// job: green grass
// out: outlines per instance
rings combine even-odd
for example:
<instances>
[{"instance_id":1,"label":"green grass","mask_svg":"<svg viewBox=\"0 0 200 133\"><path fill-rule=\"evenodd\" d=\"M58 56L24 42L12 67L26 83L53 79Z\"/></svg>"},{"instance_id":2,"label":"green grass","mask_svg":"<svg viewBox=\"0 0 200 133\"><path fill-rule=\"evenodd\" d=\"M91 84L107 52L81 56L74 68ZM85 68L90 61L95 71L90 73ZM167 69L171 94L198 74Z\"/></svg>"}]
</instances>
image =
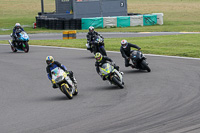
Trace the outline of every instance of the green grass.
<instances>
[{"instance_id":1,"label":"green grass","mask_svg":"<svg viewBox=\"0 0 200 133\"><path fill-rule=\"evenodd\" d=\"M139 13L143 14L148 13L164 13L164 25L148 26L140 27L142 26L135 27L119 28L97 29L97 31L108 32L138 32L173 31L177 31L200 32L200 11L199 13L200 5L200 0L127 0L128 4L128 13ZM27 25L30 27L25 27L25 29L28 33L49 32L62 32L62 30L49 30L44 28L42 29L33 29L32 26L33 22L35 22L35 17L37 13L41 11L41 0L1 0L0 3L0 34L10 34L13 27L16 22L18 22L22 25ZM51 12L55 11L55 0L44 0L45 12ZM88 30L79 30L76 32L85 32ZM1 29L9 29L11 30L2 31Z\"/></svg>"},{"instance_id":2,"label":"green grass","mask_svg":"<svg viewBox=\"0 0 200 133\"><path fill-rule=\"evenodd\" d=\"M135 44L141 47L144 54L150 54L165 55L176 56L191 57L200 58L200 53L199 55L200 47L200 39L199 34L185 34L183 35L171 35L161 36L141 37L121 38L106 38L105 41L105 47L107 51L119 51L120 45L120 41L123 39L127 39L128 42ZM30 40L29 44L34 45L54 46L63 47L69 47L82 48L86 49L85 42L86 44L86 39L71 39L67 40ZM0 43L4 43L8 44L8 42L6 41L0 41Z\"/></svg>"},{"instance_id":3,"label":"green grass","mask_svg":"<svg viewBox=\"0 0 200 133\"><path fill-rule=\"evenodd\" d=\"M115 28L95 29L99 32L158 32L162 31L191 32L200 32L200 0L127 0L128 4L128 13L139 13L143 14L150 13L164 13L164 25L128 27L124 28ZM200 47L200 39L199 34L195 34L191 35L182 35L160 36L132 38L125 38L130 42L139 45L144 53L154 54L171 55L189 57L195 57L200 58L200 53L199 55ZM0 3L0 35L5 34L10 34L15 23L18 22L24 25L24 29L30 34L32 33L55 32L62 32L62 30L51 30L43 28L32 29L32 25L35 20L37 13L41 11L41 0L1 0ZM75 39L73 40L30 40L30 44L35 45L46 45L64 47L70 47L85 48L86 39ZM120 44L121 38L107 39L106 37L105 42L106 46L106 50L115 51L119 51ZM55 11L55 0L44 0L45 12L51 12ZM77 30L77 32L87 32L87 30ZM7 41L0 41L0 43L7 43ZM4 31L2 29L10 29Z\"/></svg>"}]
</instances>

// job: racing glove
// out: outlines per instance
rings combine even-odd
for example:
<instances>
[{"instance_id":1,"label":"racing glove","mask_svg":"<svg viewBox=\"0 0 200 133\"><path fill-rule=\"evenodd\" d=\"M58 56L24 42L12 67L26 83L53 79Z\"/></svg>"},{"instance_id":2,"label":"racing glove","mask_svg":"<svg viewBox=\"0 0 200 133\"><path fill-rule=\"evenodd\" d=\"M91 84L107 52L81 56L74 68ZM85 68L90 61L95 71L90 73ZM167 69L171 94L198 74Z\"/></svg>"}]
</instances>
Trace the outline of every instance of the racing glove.
<instances>
[{"instance_id":1,"label":"racing glove","mask_svg":"<svg viewBox=\"0 0 200 133\"><path fill-rule=\"evenodd\" d=\"M51 80L52 84L56 84L55 80L53 79Z\"/></svg>"},{"instance_id":2,"label":"racing glove","mask_svg":"<svg viewBox=\"0 0 200 133\"><path fill-rule=\"evenodd\" d=\"M111 62L111 65L114 66L115 66L115 62Z\"/></svg>"}]
</instances>

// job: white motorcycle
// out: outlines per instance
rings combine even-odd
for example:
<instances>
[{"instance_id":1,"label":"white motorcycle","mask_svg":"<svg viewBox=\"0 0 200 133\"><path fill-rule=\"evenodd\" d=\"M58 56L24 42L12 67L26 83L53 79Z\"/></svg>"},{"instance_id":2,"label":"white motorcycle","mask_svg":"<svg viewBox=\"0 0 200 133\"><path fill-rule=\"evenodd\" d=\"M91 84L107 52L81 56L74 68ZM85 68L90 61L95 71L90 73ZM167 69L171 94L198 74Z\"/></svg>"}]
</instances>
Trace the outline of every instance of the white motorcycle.
<instances>
[{"instance_id":1,"label":"white motorcycle","mask_svg":"<svg viewBox=\"0 0 200 133\"><path fill-rule=\"evenodd\" d=\"M100 68L100 71L101 75L105 77L110 83L118 86L121 88L125 88L124 87L123 77L121 73L114 68L111 64L107 63L103 64Z\"/></svg>"},{"instance_id":2,"label":"white motorcycle","mask_svg":"<svg viewBox=\"0 0 200 133\"><path fill-rule=\"evenodd\" d=\"M65 71L64 72L61 68L57 67L55 68L52 70L51 69L52 78L55 82L57 87L59 87L62 92L70 99L74 98L73 97L73 95L77 95L78 93L77 87L72 81Z\"/></svg>"}]
</instances>

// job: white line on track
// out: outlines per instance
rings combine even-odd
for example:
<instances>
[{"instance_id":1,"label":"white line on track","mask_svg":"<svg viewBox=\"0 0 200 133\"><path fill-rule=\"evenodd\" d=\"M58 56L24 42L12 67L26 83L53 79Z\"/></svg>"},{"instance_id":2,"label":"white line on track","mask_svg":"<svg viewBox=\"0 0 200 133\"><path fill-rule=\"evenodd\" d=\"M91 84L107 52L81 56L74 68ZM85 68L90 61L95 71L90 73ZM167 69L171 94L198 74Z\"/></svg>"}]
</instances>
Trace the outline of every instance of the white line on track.
<instances>
[{"instance_id":1,"label":"white line on track","mask_svg":"<svg viewBox=\"0 0 200 133\"><path fill-rule=\"evenodd\" d=\"M161 57L172 58L183 59L196 60L200 60L200 58L185 57L176 56L172 56L160 55L148 54L144 54L146 55L156 57ZM51 46L47 46L33 45L29 45L32 47L45 47L50 48L63 49L67 49L78 50L83 51L81 50L85 50L87 49L75 48L61 47ZM113 51L107 51L106 52L115 53L119 53L121 52ZM8 44L0 44L1 45L10 45Z\"/></svg>"}]
</instances>

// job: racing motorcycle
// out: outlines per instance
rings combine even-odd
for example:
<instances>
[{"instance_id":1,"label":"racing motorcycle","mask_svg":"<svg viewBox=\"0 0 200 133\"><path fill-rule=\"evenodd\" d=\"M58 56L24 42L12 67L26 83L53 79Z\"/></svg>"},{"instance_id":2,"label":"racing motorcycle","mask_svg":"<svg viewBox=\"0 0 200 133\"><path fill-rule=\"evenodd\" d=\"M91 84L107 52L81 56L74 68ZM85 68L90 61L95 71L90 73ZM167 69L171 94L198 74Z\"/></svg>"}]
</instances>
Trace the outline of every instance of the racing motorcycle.
<instances>
[{"instance_id":1,"label":"racing motorcycle","mask_svg":"<svg viewBox=\"0 0 200 133\"><path fill-rule=\"evenodd\" d=\"M70 99L72 99L74 95L77 95L78 93L77 87L72 81L65 71L64 72L61 68L58 67L54 68L52 71L51 69L52 78L55 82L57 87Z\"/></svg>"},{"instance_id":2,"label":"racing motorcycle","mask_svg":"<svg viewBox=\"0 0 200 133\"><path fill-rule=\"evenodd\" d=\"M132 52L131 50L130 58L132 61L136 69L144 70L148 70L146 71L151 72L151 69L149 67L147 62L146 61L146 57L143 55L141 51L137 50L133 50Z\"/></svg>"},{"instance_id":3,"label":"racing motorcycle","mask_svg":"<svg viewBox=\"0 0 200 133\"><path fill-rule=\"evenodd\" d=\"M19 33L19 35L16 40L14 44L13 45L10 39L9 42L10 46L11 44L11 49L13 52L17 52L19 50L20 51L24 51L26 54L29 50L29 43L28 45L29 38L28 34L24 31L23 31ZM10 36L12 37L12 32Z\"/></svg>"},{"instance_id":4,"label":"racing motorcycle","mask_svg":"<svg viewBox=\"0 0 200 133\"><path fill-rule=\"evenodd\" d=\"M100 72L102 76L103 76L112 84L119 86L120 88L124 88L124 86L123 77L121 73L115 69L112 65L108 63L104 63L100 68Z\"/></svg>"},{"instance_id":5,"label":"racing motorcycle","mask_svg":"<svg viewBox=\"0 0 200 133\"><path fill-rule=\"evenodd\" d=\"M107 56L106 49L105 51L104 45L104 41L103 37L102 37L98 35L94 37L93 40L95 41L92 41L91 49L93 49L90 51L94 53L94 55L98 52L100 52L102 55ZM86 46L88 45L87 43Z\"/></svg>"}]
</instances>

